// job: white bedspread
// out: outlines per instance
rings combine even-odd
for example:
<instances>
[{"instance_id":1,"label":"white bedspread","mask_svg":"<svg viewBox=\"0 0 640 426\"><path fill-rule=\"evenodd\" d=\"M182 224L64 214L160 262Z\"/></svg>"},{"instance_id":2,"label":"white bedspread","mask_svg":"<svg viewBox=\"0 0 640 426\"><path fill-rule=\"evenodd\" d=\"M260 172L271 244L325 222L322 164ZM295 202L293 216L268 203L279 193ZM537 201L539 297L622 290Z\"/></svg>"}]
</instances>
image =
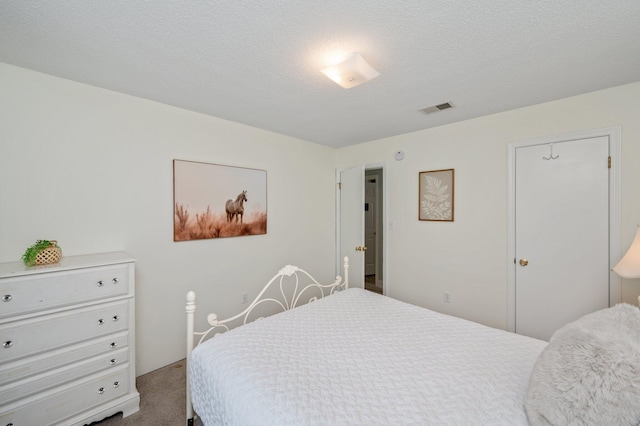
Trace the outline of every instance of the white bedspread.
<instances>
[{"instance_id":1,"label":"white bedspread","mask_svg":"<svg viewBox=\"0 0 640 426\"><path fill-rule=\"evenodd\" d=\"M527 425L524 398L532 367L547 343L438 313L358 289L349 289L304 306L266 318L215 337L195 349L190 360L190 378L194 408L206 426L222 424L247 425Z\"/></svg>"}]
</instances>

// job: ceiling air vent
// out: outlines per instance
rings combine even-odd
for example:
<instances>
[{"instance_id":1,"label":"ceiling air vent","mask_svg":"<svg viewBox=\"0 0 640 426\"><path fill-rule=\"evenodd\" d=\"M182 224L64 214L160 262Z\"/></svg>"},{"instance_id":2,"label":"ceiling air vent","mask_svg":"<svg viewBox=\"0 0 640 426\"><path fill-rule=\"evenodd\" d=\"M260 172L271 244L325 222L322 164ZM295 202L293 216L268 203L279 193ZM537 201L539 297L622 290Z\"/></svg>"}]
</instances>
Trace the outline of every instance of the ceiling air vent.
<instances>
[{"instance_id":1,"label":"ceiling air vent","mask_svg":"<svg viewBox=\"0 0 640 426\"><path fill-rule=\"evenodd\" d=\"M440 104L424 108L425 109L418 110L426 114L432 113L444 110L450 108L454 107L454 105L450 102L447 102Z\"/></svg>"}]
</instances>

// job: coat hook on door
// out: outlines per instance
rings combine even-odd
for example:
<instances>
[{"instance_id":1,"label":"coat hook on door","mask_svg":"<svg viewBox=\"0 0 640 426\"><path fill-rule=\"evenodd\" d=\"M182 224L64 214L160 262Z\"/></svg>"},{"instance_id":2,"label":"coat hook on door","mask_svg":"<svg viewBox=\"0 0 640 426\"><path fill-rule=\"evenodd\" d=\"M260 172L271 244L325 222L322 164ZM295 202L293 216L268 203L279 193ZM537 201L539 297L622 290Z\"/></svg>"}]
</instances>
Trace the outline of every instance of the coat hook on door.
<instances>
[{"instance_id":1,"label":"coat hook on door","mask_svg":"<svg viewBox=\"0 0 640 426\"><path fill-rule=\"evenodd\" d=\"M556 159L560 156L558 155L554 156L553 153L553 143L550 143L550 156L548 157L541 157L545 160L549 160Z\"/></svg>"}]
</instances>

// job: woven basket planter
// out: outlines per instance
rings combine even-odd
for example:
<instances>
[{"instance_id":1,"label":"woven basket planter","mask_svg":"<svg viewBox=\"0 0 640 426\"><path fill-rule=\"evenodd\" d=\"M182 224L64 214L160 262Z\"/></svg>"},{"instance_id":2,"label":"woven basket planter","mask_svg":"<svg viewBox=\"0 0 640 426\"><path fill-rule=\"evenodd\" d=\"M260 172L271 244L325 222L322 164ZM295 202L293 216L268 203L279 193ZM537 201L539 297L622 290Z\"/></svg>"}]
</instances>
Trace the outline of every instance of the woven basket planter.
<instances>
[{"instance_id":1,"label":"woven basket planter","mask_svg":"<svg viewBox=\"0 0 640 426\"><path fill-rule=\"evenodd\" d=\"M53 241L51 246L40 251L36 257L35 264L38 265L52 264L56 263L60 261L62 256L61 248L55 246L56 241Z\"/></svg>"}]
</instances>

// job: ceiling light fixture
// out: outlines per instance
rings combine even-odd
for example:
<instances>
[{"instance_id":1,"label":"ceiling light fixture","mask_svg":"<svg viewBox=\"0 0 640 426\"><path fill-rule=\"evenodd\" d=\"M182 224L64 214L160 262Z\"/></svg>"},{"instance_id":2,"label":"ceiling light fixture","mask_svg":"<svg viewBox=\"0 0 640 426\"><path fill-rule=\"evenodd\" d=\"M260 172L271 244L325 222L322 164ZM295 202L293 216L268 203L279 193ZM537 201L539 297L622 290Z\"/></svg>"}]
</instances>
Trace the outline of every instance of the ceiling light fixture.
<instances>
[{"instance_id":1,"label":"ceiling light fixture","mask_svg":"<svg viewBox=\"0 0 640 426\"><path fill-rule=\"evenodd\" d=\"M380 75L376 70L371 67L359 53L352 53L343 61L333 66L321 70L326 76L344 88L347 89L357 86L370 80Z\"/></svg>"}]
</instances>

